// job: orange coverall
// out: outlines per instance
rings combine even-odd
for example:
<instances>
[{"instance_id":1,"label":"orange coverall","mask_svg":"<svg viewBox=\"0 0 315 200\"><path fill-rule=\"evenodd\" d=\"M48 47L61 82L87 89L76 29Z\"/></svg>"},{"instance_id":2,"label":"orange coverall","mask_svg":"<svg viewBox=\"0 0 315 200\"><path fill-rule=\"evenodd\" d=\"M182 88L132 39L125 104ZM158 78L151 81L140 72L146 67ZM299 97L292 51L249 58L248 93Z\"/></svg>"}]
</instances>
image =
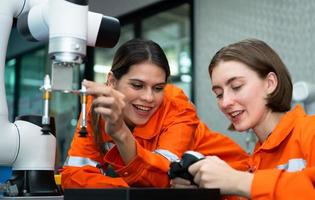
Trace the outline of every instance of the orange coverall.
<instances>
[{"instance_id":1,"label":"orange coverall","mask_svg":"<svg viewBox=\"0 0 315 200\"><path fill-rule=\"evenodd\" d=\"M114 146L102 157L93 140L93 132L91 126L91 116L88 109L87 124L88 134L86 138L79 137L80 124L78 124L62 173L62 184L63 188L76 188L80 187L93 188L119 187L138 186L163 187L168 187L170 182L167 173L169 169L170 162L179 159L185 150L196 150L206 154L214 154L238 167L247 156L238 145L234 143L228 138L222 135L213 133L197 118L195 109L188 99L180 89L172 85L167 85L164 92L164 97L162 105L145 125L134 128L133 132L136 142L137 156L125 166L116 146ZM103 165L110 164L115 170L118 177L113 177L107 176L98 168L99 164ZM113 145L111 138L104 131L104 121L100 121L100 128L103 132L103 137L109 147ZM90 109L92 99L89 97L87 108ZM198 131L194 134L196 127Z\"/></svg>"},{"instance_id":2,"label":"orange coverall","mask_svg":"<svg viewBox=\"0 0 315 200\"><path fill-rule=\"evenodd\" d=\"M254 153L250 161L251 168L254 173L254 177L251 192L251 197L253 200L274 199L280 200L315 199L315 116L310 116L306 115L301 106L299 105L284 115L279 123L267 139L263 144L257 144L255 148Z\"/></svg>"},{"instance_id":3,"label":"orange coverall","mask_svg":"<svg viewBox=\"0 0 315 200\"><path fill-rule=\"evenodd\" d=\"M137 154L133 160L125 166L117 149L111 139L104 131L104 121L100 120L99 126L109 151L102 157L94 142L90 110L88 110L87 121L87 125L88 133L87 137L79 137L80 124L78 124L62 173L62 186L65 188L72 187L86 187L93 188L116 187L141 186L169 186L169 180L167 174L170 162L178 159L187 148L191 145L194 132L199 122L193 105L184 94L182 90L173 85L167 85L164 91L164 96L162 104L145 125L134 127L133 134L136 140L136 148ZM105 172L107 163L114 168L118 177L110 177L101 172L97 165L105 166ZM88 98L87 108L90 109L93 98Z\"/></svg>"},{"instance_id":4,"label":"orange coverall","mask_svg":"<svg viewBox=\"0 0 315 200\"><path fill-rule=\"evenodd\" d=\"M195 133L194 137L194 141L192 149L206 156L210 156L213 155L218 157L226 162L232 167L236 169L244 171L248 170L249 165L248 162L249 155L237 144L228 137L220 133L214 132L208 128L205 124L201 122L198 126Z\"/></svg>"}]
</instances>

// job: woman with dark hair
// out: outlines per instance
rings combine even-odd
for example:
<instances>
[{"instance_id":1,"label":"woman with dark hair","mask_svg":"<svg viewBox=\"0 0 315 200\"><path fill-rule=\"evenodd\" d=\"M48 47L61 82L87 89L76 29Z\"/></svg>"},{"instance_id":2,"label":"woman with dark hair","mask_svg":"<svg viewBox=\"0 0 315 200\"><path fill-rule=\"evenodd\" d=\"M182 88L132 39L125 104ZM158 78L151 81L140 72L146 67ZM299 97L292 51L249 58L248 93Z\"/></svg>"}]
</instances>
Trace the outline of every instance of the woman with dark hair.
<instances>
[{"instance_id":1,"label":"woman with dark hair","mask_svg":"<svg viewBox=\"0 0 315 200\"><path fill-rule=\"evenodd\" d=\"M84 80L83 82L87 89L88 98L87 109L87 137L79 137L80 123L78 125L62 173L62 188L88 187L94 188L140 186L161 187L168 187L170 182L167 173L169 169L170 162L178 160L185 151L192 148L205 153L214 153L231 164L231 166L240 167L244 166L244 160L247 156L240 147L227 138L219 134L215 134L199 121L194 106L180 89L166 82L171 74L166 56L160 46L151 40L133 39L122 45L117 51L114 57L112 68L108 75L106 85ZM233 149L232 153L227 153L226 148ZM239 156L234 156L237 151ZM201 139L206 137L210 140ZM197 128L198 133L194 134Z\"/></svg>"},{"instance_id":2,"label":"woman with dark hair","mask_svg":"<svg viewBox=\"0 0 315 200\"><path fill-rule=\"evenodd\" d=\"M79 137L80 124L78 124L62 173L62 184L63 188L86 187L100 188L109 187L148 186L166 186L170 183L167 174L170 161L176 160L191 144L194 132L199 122L194 107L180 89L167 83L170 73L170 69L166 56L160 46L151 40L133 39L123 44L116 52L111 70L108 75L106 84L101 84L85 80L83 82L87 89L88 100L87 107L87 137Z\"/></svg>"},{"instance_id":3,"label":"woman with dark hair","mask_svg":"<svg viewBox=\"0 0 315 200\"><path fill-rule=\"evenodd\" d=\"M212 89L216 96L219 108L231 122L231 128L240 132L252 129L259 139L249 162L248 172L234 170L222 160L215 156L210 156L203 160L194 164L189 168L189 172L194 176L194 181L199 187L208 188L220 188L222 194L240 195L252 199L315 199L315 116L307 116L300 105L290 110L292 95L292 82L288 71L276 52L264 42L256 39L248 39L227 46L218 51L212 59L208 69L212 84ZM175 187L188 187L189 182L182 180L173 180Z\"/></svg>"}]
</instances>

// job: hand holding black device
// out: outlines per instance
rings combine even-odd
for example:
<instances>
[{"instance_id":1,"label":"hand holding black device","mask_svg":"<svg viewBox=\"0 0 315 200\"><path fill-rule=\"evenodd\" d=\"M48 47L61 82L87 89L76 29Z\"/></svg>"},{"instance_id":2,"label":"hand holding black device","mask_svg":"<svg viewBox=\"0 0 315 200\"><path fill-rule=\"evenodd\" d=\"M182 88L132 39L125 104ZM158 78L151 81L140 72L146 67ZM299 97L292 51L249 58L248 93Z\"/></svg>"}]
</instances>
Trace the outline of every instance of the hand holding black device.
<instances>
[{"instance_id":1,"label":"hand holding black device","mask_svg":"<svg viewBox=\"0 0 315 200\"><path fill-rule=\"evenodd\" d=\"M170 165L170 169L168 173L170 179L175 179L173 178L179 177L188 180L190 180L192 184L195 184L193 180L194 177L188 172L188 170L189 166L200 160L205 158L205 156L198 152L194 151L186 151L183 155L181 160L179 161L172 162Z\"/></svg>"}]
</instances>

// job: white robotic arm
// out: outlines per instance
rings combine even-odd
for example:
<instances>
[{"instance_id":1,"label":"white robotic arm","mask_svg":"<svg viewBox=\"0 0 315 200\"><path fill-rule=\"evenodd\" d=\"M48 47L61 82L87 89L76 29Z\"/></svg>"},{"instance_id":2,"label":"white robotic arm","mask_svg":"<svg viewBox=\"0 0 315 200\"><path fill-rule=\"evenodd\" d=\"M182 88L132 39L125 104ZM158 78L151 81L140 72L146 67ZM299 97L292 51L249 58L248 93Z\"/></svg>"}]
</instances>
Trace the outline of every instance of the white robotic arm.
<instances>
[{"instance_id":1,"label":"white robotic arm","mask_svg":"<svg viewBox=\"0 0 315 200\"><path fill-rule=\"evenodd\" d=\"M86 45L106 47L113 47L117 42L119 37L120 29L119 21L114 18L104 16L100 14L88 11L88 0L0 0L0 22L1 26L0 33L0 122L1 129L0 136L0 166L12 166L13 170L19 175L24 176L23 180L38 182L40 181L31 179L38 176L50 179L48 182L53 182L53 175L55 162L56 140L55 136L50 133L44 135L42 131L43 123L41 116L27 116L19 117L14 123L10 123L8 119L8 112L5 91L4 70L7 46L13 20L13 18L18 17L18 27L21 33L28 39L40 41L46 41L49 37L49 55L52 60L52 81L51 90L67 91L72 89L72 74L73 67L83 63L86 53ZM43 188L36 188L40 184L35 184L31 186L23 185L23 191L19 191L19 195L50 195L56 193L54 186L41 182ZM49 80L45 87L50 89ZM55 126L52 122L50 125Z\"/></svg>"},{"instance_id":2,"label":"white robotic arm","mask_svg":"<svg viewBox=\"0 0 315 200\"><path fill-rule=\"evenodd\" d=\"M0 145L0 166L13 166L18 158L18 155L21 150L21 146L23 150L23 145L21 145L21 133L17 124L10 123L8 119L8 109L6 100L5 89L5 81L4 72L6 53L8 42L13 20L13 18L18 16L29 8L30 2L23 0L14 0L10 1L0 0L0 22L1 26L0 33L0 88L0 121L1 131L0 138L1 136ZM44 167L46 166L51 169L51 165L44 162ZM40 169L43 166L39 166ZM33 131L36 132L36 129Z\"/></svg>"},{"instance_id":3,"label":"white robotic arm","mask_svg":"<svg viewBox=\"0 0 315 200\"><path fill-rule=\"evenodd\" d=\"M52 73L52 89L54 90L67 91L72 89L72 67L79 65L82 63L86 53L86 46L99 47L112 47L116 44L119 37L120 26L117 19L93 12L89 11L88 12L87 1L76 1L81 4L73 4L74 0L69 1L61 0L54 0L47 3L37 5L28 11L24 13L19 17L17 25L19 32L27 39L33 41L47 41L49 36L49 57L53 60Z\"/></svg>"},{"instance_id":4,"label":"white robotic arm","mask_svg":"<svg viewBox=\"0 0 315 200\"><path fill-rule=\"evenodd\" d=\"M1 153L0 158L0 166L12 166L17 157L18 152L19 148L19 132L15 124L10 123L8 119L8 110L5 92L5 83L4 70L6 54L7 47L10 33L14 17L18 17L19 15L27 10L29 5L25 0L14 0L10 1L0 0L0 22L1 26L0 33L0 86L0 121L1 129L0 152L7 152L5 153Z\"/></svg>"}]
</instances>

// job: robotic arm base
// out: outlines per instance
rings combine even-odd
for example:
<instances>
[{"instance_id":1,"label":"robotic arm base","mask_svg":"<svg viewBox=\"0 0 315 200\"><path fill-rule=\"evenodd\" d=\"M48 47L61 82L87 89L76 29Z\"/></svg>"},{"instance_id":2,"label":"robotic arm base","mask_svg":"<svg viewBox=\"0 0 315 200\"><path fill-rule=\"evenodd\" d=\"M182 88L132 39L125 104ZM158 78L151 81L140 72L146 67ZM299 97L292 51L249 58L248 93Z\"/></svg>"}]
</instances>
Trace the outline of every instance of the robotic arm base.
<instances>
[{"instance_id":1,"label":"robotic arm base","mask_svg":"<svg viewBox=\"0 0 315 200\"><path fill-rule=\"evenodd\" d=\"M18 156L13 166L13 173L12 177L9 181L11 185L18 187L18 196L52 196L61 195L55 182L54 178L55 160L56 146L55 127L54 118L50 117L50 125L49 129L52 131L47 134L43 134L42 129L42 116L30 115L27 115L16 118L15 124L18 128L20 135L20 146Z\"/></svg>"},{"instance_id":2,"label":"robotic arm base","mask_svg":"<svg viewBox=\"0 0 315 200\"><path fill-rule=\"evenodd\" d=\"M54 181L54 171L44 170L22 170L20 171L14 171L13 174L11 181L10 179L10 184L12 185L16 185L18 190L18 196L57 196L61 195L61 190L60 192Z\"/></svg>"}]
</instances>

